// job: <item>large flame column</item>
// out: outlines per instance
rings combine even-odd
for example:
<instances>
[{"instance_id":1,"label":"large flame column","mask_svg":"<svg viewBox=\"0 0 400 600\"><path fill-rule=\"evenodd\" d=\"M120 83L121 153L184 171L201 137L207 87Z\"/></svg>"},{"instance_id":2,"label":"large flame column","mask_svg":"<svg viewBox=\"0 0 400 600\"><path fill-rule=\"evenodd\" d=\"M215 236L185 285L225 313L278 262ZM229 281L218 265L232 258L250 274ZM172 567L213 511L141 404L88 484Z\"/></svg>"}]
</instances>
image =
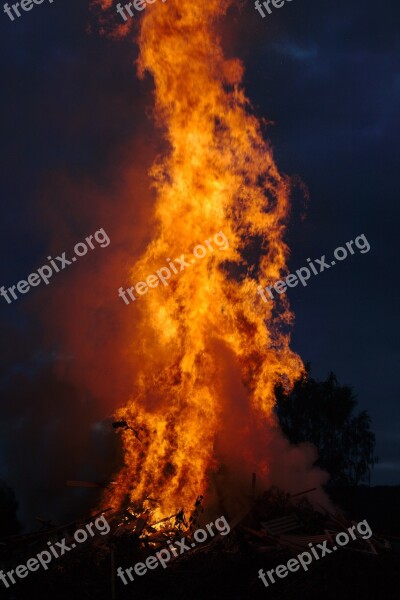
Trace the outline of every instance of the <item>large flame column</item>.
<instances>
[{"instance_id":1,"label":"large flame column","mask_svg":"<svg viewBox=\"0 0 400 600\"><path fill-rule=\"evenodd\" d=\"M197 495L206 491L210 475L219 467L216 439L223 434L227 420L224 415L236 398L227 397L227 370L234 368L246 394L246 415L253 413L259 420L273 420L274 387L283 377L289 385L302 370L301 360L289 349L287 326L291 321L291 313L283 300L277 310L273 300L266 305L257 294L257 289L280 278L286 267L287 249L283 237L288 210L288 183L278 172L269 147L263 139L259 121L251 114L249 103L241 87L243 69L240 61L224 58L216 28L217 21L227 11L230 1L167 0L147 7L143 14L139 38L139 75L150 73L154 80L155 117L168 146L165 156L159 157L150 174L157 193L154 236L139 263L132 266L132 285L181 255L190 256L193 248L221 231L230 245L222 249L214 245L214 250L169 280L167 286L159 285L130 308L138 322L135 348L136 386L132 398L117 412L117 416L143 427L140 441L128 430L123 433L125 464L120 472L113 492L108 492L106 502L119 507L128 494L131 501L140 503L149 497L158 502L157 516L164 517L182 507L189 512ZM258 246L248 260L250 246Z\"/></svg>"}]
</instances>

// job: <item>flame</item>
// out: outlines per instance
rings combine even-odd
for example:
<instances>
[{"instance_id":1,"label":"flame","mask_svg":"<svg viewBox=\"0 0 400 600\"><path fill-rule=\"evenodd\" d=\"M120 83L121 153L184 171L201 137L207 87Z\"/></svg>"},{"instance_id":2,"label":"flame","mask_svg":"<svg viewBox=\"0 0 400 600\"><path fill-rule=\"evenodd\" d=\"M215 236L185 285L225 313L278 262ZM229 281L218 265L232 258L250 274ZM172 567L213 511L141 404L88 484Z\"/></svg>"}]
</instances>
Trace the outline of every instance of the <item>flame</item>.
<instances>
[{"instance_id":1,"label":"flame","mask_svg":"<svg viewBox=\"0 0 400 600\"><path fill-rule=\"evenodd\" d=\"M119 509L126 500L151 509L157 520L175 513L180 507L189 512L197 496L206 493L211 475L221 465L215 443L224 428L224 412L235 399L225 397L221 381L226 380L224 353L229 351L246 392L248 410L262 422L273 422L274 388L279 380L291 385L303 369L300 358L289 349L288 326L293 319L286 300L263 302L257 292L257 287L272 284L285 273L288 249L283 240L289 208L289 182L278 171L269 145L264 141L260 122L251 112L251 107L241 86L243 70L240 60L224 58L216 28L219 19L231 4L231 0L169 0L146 6L141 22L139 37L139 75L150 72L155 82L155 114L168 145L164 155L158 158L150 172L157 197L155 212L156 230L140 262L131 266L130 286L145 279L166 264L166 260L190 254L194 247L222 231L229 243L228 249L218 248L170 279L167 286L160 285L127 307L121 303L121 310L130 310L137 323L137 338L131 347L136 356L135 392L126 404L116 412L116 418L125 420L137 432L128 429L122 432L124 465L116 477L116 485L106 492L105 504ZM246 447L243 451L250 463L258 461ZM254 465L260 469L269 468L267 455L264 464Z\"/></svg>"}]
</instances>

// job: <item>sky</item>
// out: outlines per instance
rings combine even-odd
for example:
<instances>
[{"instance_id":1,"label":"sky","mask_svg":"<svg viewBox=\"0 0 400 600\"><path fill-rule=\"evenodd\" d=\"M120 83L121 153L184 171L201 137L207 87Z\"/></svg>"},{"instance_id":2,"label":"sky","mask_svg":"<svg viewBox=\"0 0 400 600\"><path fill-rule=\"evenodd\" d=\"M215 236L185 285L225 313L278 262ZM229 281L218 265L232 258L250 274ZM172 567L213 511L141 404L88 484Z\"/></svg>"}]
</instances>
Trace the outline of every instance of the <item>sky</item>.
<instances>
[{"instance_id":1,"label":"sky","mask_svg":"<svg viewBox=\"0 0 400 600\"><path fill-rule=\"evenodd\" d=\"M61 278L10 305L0 298L1 351L0 476L15 489L24 516L47 510L54 518L67 515L72 500L88 507L97 499L93 492L65 489L65 479L102 478L119 462L115 441L102 423L118 399L129 393L128 357L107 358L129 341L131 315L116 316L101 300L114 294L130 260L144 249L149 235L138 226L150 217L152 197L145 174L160 147L159 134L151 121L152 83L149 77L139 81L135 67L138 49L130 40L114 41L99 34L95 16L84 2L60 0L45 2L12 23L3 12L0 16L1 111L1 184L0 285L13 285L45 262L48 253L60 253L103 226L115 243L81 260ZM292 0L263 19L249 1L229 11L221 30L226 54L241 58L245 66L244 86L256 114L270 121L267 131L279 169L297 181L287 236L291 252L288 269L292 272L307 264L307 258L318 258L364 233L371 251L354 255L287 293L295 316L291 346L311 365L314 378L324 378L332 370L341 384L352 385L360 410L368 410L377 439L376 454L381 458L372 475L372 484L400 484L398 305L399 283L397 278L399 199L398 162L400 73L398 27L400 8L395 0L379 5L371 0ZM95 351L92 343L76 347L84 329L97 336ZM66 333L64 319L74 324Z\"/></svg>"}]
</instances>

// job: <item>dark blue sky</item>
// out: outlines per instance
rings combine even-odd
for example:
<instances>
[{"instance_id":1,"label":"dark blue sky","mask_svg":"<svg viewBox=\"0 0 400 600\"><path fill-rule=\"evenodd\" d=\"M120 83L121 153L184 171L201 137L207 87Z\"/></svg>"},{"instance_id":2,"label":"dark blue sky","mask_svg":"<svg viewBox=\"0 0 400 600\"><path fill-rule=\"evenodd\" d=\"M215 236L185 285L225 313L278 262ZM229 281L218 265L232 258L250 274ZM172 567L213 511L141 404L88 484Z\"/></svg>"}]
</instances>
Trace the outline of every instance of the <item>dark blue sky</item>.
<instances>
[{"instance_id":1,"label":"dark blue sky","mask_svg":"<svg viewBox=\"0 0 400 600\"><path fill-rule=\"evenodd\" d=\"M311 361L315 377L324 377L330 369L335 372L340 382L353 386L361 407L370 413L377 438L377 453L382 461L374 470L373 483L400 483L400 438L398 318L399 295L398 266L399 163L400 41L398 22L400 7L394 0L379 5L373 1L294 1L257 23L257 35L248 36L244 25L251 17L251 5L245 12L240 25L243 35L247 91L258 111L274 122L270 135L279 167L289 174L298 174L311 192L305 213L300 201L294 207L290 228L291 271L305 265L308 257L331 256L335 248L364 232L371 246L370 252L353 256L311 280L306 288L297 287L288 292L296 319L293 335L293 347L306 361Z\"/></svg>"},{"instance_id":2,"label":"dark blue sky","mask_svg":"<svg viewBox=\"0 0 400 600\"><path fill-rule=\"evenodd\" d=\"M399 131L400 68L399 61L399 26L400 8L397 1L293 0L263 20L249 1L227 15L230 33L225 36L226 51L242 58L246 67L245 88L257 114L275 122L268 130L280 171L300 177L311 194L306 204L300 192L294 195L288 239L291 249L290 270L306 265L306 259L332 254L333 250L364 232L370 244L370 252L353 256L309 281L309 286L290 290L289 297L296 316L292 345L304 360L312 363L314 377L324 377L333 369L341 383L353 386L361 409L367 409L372 418L381 463L375 468L372 483L400 484L400 469L398 309ZM146 162L157 142L151 121L145 117L151 104L151 80L138 81L133 63L138 51L129 41L116 42L88 33L88 23L95 24L85 2L57 0L51 5L44 3L14 22L0 14L1 118L1 286L14 284L42 264L48 252L50 235L63 241L76 240L104 224L95 220L95 205L88 202L87 212L72 188L67 202L69 179L108 190L113 188L115 175L108 167L136 135L145 140L131 160ZM51 369L54 347L62 353L62 342L50 334L35 313L36 306L24 301L10 306L1 298L0 321L3 332L0 357L2 370L0 427L2 451L0 475L11 483L22 501L28 496L43 507L43 490L65 509L71 494L60 501L58 486L46 488L46 475L39 475L39 457L54 455L65 448L57 435L51 436L52 428L59 433L64 423L73 428L77 413L69 406L71 394L81 399L82 391L52 378ZM78 454L72 461L55 459L43 471L61 474L59 484L66 476L84 476ZM94 471L107 452L95 441L90 455ZM87 400L82 418L91 423L95 414ZM75 233L71 237L56 228L62 220L58 212L64 216L64 228ZM44 395L50 391L56 398L50 411ZM47 297L38 293L42 310ZM120 210L114 203L109 212Z\"/></svg>"}]
</instances>

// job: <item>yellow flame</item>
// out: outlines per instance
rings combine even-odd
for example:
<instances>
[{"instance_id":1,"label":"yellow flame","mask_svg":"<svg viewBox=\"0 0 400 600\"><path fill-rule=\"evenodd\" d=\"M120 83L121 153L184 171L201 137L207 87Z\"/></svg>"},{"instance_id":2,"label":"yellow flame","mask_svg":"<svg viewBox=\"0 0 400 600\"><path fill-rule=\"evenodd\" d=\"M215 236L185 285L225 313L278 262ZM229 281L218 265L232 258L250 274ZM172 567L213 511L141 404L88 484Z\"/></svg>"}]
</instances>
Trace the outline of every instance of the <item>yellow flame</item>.
<instances>
[{"instance_id":1,"label":"yellow flame","mask_svg":"<svg viewBox=\"0 0 400 600\"><path fill-rule=\"evenodd\" d=\"M288 250L283 240L289 205L289 184L277 171L270 148L263 138L260 123L251 113L249 103L241 86L243 71L240 61L224 59L216 28L217 21L225 12L231 0L169 0L145 7L139 37L139 74L150 72L154 78L156 115L169 144L169 150L154 166L151 173L157 193L156 215L157 229L139 264L132 265L132 286L167 264L165 259L191 255L192 248L221 231L230 243L225 251L214 244L214 251L170 279L167 287L160 284L127 308L138 321L136 395L115 415L136 427L144 427L136 437L130 429L122 433L125 463L117 477L117 485L106 494L105 503L119 509L126 498L141 505L148 496L159 501L154 517L162 518L182 507L189 512L198 494L205 492L209 474L219 466L214 447L215 436L223 429L219 349L225 346L234 355L248 394L249 405L265 419L271 419L275 384L283 378L290 384L302 371L302 362L289 348L289 339L285 326L291 322L291 314L284 301L279 311L274 310L274 302L264 303L257 294L257 288L278 280L285 270ZM253 250L251 267L243 257L255 241L262 258Z\"/></svg>"}]
</instances>

